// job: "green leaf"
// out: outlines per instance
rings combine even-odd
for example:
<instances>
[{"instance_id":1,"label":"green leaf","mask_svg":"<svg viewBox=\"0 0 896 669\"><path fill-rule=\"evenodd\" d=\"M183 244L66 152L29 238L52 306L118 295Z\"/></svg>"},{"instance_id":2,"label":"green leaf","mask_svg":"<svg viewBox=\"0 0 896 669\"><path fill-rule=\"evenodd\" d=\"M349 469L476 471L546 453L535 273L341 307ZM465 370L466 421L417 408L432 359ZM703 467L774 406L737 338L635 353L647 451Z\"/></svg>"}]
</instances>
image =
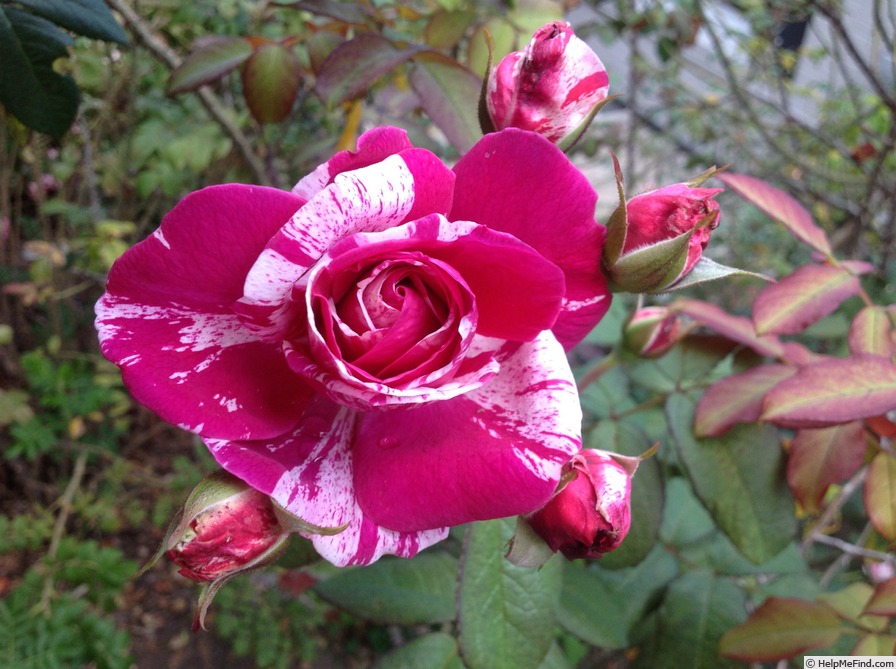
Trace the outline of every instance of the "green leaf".
<instances>
[{"instance_id":1,"label":"green leaf","mask_svg":"<svg viewBox=\"0 0 896 669\"><path fill-rule=\"evenodd\" d=\"M678 573L677 561L667 552L657 548L640 564L632 568L615 570L604 569L602 560L594 563L568 562L563 565L563 586L557 620L564 629L589 644L604 648L624 648L632 644L632 631L655 604L664 588Z\"/></svg>"},{"instance_id":2,"label":"green leaf","mask_svg":"<svg viewBox=\"0 0 896 669\"><path fill-rule=\"evenodd\" d=\"M300 0L295 2L275 3L280 6L287 6L306 11L321 16L326 16L348 24L362 25L370 23L370 11L365 4L335 0Z\"/></svg>"},{"instance_id":3,"label":"green leaf","mask_svg":"<svg viewBox=\"0 0 896 669\"><path fill-rule=\"evenodd\" d=\"M439 10L432 14L423 31L424 38L431 47L445 50L453 48L463 37L476 18L476 13L468 10L457 10L451 11Z\"/></svg>"},{"instance_id":4,"label":"green leaf","mask_svg":"<svg viewBox=\"0 0 896 669\"><path fill-rule=\"evenodd\" d=\"M843 359L823 359L801 367L794 375L780 382L767 393L761 419L786 427L800 428L811 427L825 427L885 414L896 407L896 365L887 359L872 355L856 355Z\"/></svg>"},{"instance_id":5,"label":"green leaf","mask_svg":"<svg viewBox=\"0 0 896 669\"><path fill-rule=\"evenodd\" d=\"M17 4L29 8L34 14L49 20L61 27L86 37L124 44L128 44L128 37L110 10L102 0L16 0Z\"/></svg>"},{"instance_id":6,"label":"green leaf","mask_svg":"<svg viewBox=\"0 0 896 669\"><path fill-rule=\"evenodd\" d=\"M286 119L295 101L301 81L302 68L299 60L293 48L285 44L275 43L268 43L259 46L246 62L242 70L243 93L252 116L260 123L278 123Z\"/></svg>"},{"instance_id":7,"label":"green leaf","mask_svg":"<svg viewBox=\"0 0 896 669\"><path fill-rule=\"evenodd\" d=\"M676 393L668 398L666 406L667 417L677 452L696 494L720 528L746 557L755 563L766 562L785 548L796 532L793 501L784 481L784 463L777 433L767 425L738 425L721 437L698 440L693 434L694 398Z\"/></svg>"},{"instance_id":8,"label":"green leaf","mask_svg":"<svg viewBox=\"0 0 896 669\"><path fill-rule=\"evenodd\" d=\"M864 504L870 520L874 527L882 536L891 541L896 540L896 457L885 451L881 451L875 456L870 465L864 491Z\"/></svg>"},{"instance_id":9,"label":"green leaf","mask_svg":"<svg viewBox=\"0 0 896 669\"><path fill-rule=\"evenodd\" d=\"M830 244L823 230L815 224L809 211L791 196L761 180L748 175L726 172L717 176L724 184L746 200L758 208L771 218L780 223L797 239L829 257L832 253Z\"/></svg>"},{"instance_id":10,"label":"green leaf","mask_svg":"<svg viewBox=\"0 0 896 669\"><path fill-rule=\"evenodd\" d=\"M384 37L370 33L363 33L342 44L333 51L320 67L316 87L317 92L326 105L331 107L352 99L362 94L380 78L411 58L414 54L420 51L422 47L400 48Z\"/></svg>"},{"instance_id":11,"label":"green leaf","mask_svg":"<svg viewBox=\"0 0 896 669\"><path fill-rule=\"evenodd\" d=\"M0 6L0 102L6 110L27 126L57 139L68 131L75 117L80 99L77 86L71 77L58 75L53 69L53 60L67 55L67 49L73 42L70 37L59 31L51 22L8 6Z\"/></svg>"},{"instance_id":12,"label":"green leaf","mask_svg":"<svg viewBox=\"0 0 896 669\"><path fill-rule=\"evenodd\" d=\"M685 666L691 669L722 669L738 667L736 663L720 659L718 655L718 643L725 631L745 618L745 594L729 580L715 577L709 571L695 571L686 574L674 581L669 588L658 612L656 634L638 657L634 667L648 667L652 669L678 669Z\"/></svg>"},{"instance_id":13,"label":"green leaf","mask_svg":"<svg viewBox=\"0 0 896 669\"><path fill-rule=\"evenodd\" d=\"M832 609L823 603L795 599L774 597L767 600L753 612L746 622L728 631L721 639L720 652L724 656L752 662L767 662L794 657L808 650L826 647L835 643L841 632L840 620Z\"/></svg>"},{"instance_id":14,"label":"green leaf","mask_svg":"<svg viewBox=\"0 0 896 669\"><path fill-rule=\"evenodd\" d=\"M418 669L422 667L436 669L464 669L463 664L460 658L456 639L449 634L441 632L434 632L418 638L391 652L382 658L373 665L372 669Z\"/></svg>"},{"instance_id":15,"label":"green leaf","mask_svg":"<svg viewBox=\"0 0 896 669\"><path fill-rule=\"evenodd\" d=\"M539 570L517 567L504 558L507 542L514 528L513 518L471 524L465 534L458 597L458 604L461 654L468 669L536 669L547 655L554 637L555 616L561 583L561 560L552 560Z\"/></svg>"},{"instance_id":16,"label":"green leaf","mask_svg":"<svg viewBox=\"0 0 896 669\"><path fill-rule=\"evenodd\" d=\"M228 73L247 60L253 53L252 44L242 37L222 37L189 55L171 74L167 87L168 94L173 95L183 92L193 90L218 79Z\"/></svg>"},{"instance_id":17,"label":"green leaf","mask_svg":"<svg viewBox=\"0 0 896 669\"><path fill-rule=\"evenodd\" d=\"M805 265L775 283L765 287L757 296L753 305L753 319L757 334L798 334L817 321L835 311L844 300L859 293L861 287L858 278L843 268L827 265Z\"/></svg>"},{"instance_id":18,"label":"green leaf","mask_svg":"<svg viewBox=\"0 0 896 669\"><path fill-rule=\"evenodd\" d=\"M443 551L420 554L413 559L385 558L366 568L346 570L317 584L314 589L324 599L362 618L380 622L411 625L451 621L455 618L455 603L454 599L457 567L457 560Z\"/></svg>"},{"instance_id":19,"label":"green leaf","mask_svg":"<svg viewBox=\"0 0 896 669\"><path fill-rule=\"evenodd\" d=\"M698 261L685 276L668 288L664 292L678 291L698 284L734 276L747 276L768 281L772 280L763 275L748 271L723 265L703 256Z\"/></svg>"},{"instance_id":20,"label":"green leaf","mask_svg":"<svg viewBox=\"0 0 896 669\"><path fill-rule=\"evenodd\" d=\"M469 150L482 136L476 106L470 102L477 99L482 83L476 75L450 58L434 52L425 52L414 57L413 64L409 74L409 82L420 99L422 107L426 113L445 134L452 146L461 154Z\"/></svg>"}]
</instances>

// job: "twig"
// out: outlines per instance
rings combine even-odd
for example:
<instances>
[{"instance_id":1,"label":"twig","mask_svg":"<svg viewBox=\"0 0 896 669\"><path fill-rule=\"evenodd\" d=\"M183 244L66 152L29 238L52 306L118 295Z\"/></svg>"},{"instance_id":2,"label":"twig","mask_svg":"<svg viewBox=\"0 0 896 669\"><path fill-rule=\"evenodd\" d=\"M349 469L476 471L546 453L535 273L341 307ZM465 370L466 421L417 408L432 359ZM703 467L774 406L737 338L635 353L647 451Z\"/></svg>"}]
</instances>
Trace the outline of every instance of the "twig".
<instances>
[{"instance_id":1,"label":"twig","mask_svg":"<svg viewBox=\"0 0 896 669\"><path fill-rule=\"evenodd\" d=\"M837 548L844 553L853 556L881 560L887 562L896 562L896 557L892 554L863 548L832 536L816 533L813 537L813 542L829 545Z\"/></svg>"},{"instance_id":2,"label":"twig","mask_svg":"<svg viewBox=\"0 0 896 669\"><path fill-rule=\"evenodd\" d=\"M807 534L802 543L801 547L804 553L815 541L817 536L822 535L823 528L827 527L852 494L857 489L864 483L868 470L868 466L866 465L853 475L841 489L838 494L825 508L823 512Z\"/></svg>"},{"instance_id":3,"label":"twig","mask_svg":"<svg viewBox=\"0 0 896 669\"><path fill-rule=\"evenodd\" d=\"M72 502L75 494L80 487L86 470L87 452L81 452L76 459L71 479L59 500L59 514L56 519L47 553L47 557L51 559L55 557L65 531L65 527L72 510ZM51 574L45 582L39 607L41 611L48 612L50 608L50 602L54 587L54 581Z\"/></svg>"},{"instance_id":4,"label":"twig","mask_svg":"<svg viewBox=\"0 0 896 669\"><path fill-rule=\"evenodd\" d=\"M253 173L255 180L262 185L275 185L274 181L267 172L263 162L253 149L251 142L234 122L229 117L226 109L215 94L208 88L204 86L197 90L198 97L208 112L233 141ZM143 21L126 0L108 0L108 4L123 17L131 31L152 54L171 69L178 67L182 61L178 55L155 36L147 24Z\"/></svg>"}]
</instances>

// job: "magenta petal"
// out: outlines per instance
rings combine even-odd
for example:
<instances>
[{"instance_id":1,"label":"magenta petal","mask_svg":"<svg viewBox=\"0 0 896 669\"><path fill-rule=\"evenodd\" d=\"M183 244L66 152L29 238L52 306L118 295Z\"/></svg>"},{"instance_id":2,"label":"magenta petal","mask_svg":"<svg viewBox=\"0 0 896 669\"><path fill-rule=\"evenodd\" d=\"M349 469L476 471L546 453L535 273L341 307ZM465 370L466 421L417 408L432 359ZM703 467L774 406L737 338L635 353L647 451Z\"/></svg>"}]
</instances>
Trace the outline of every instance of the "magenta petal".
<instances>
[{"instance_id":1,"label":"magenta petal","mask_svg":"<svg viewBox=\"0 0 896 669\"><path fill-rule=\"evenodd\" d=\"M344 530L332 536L304 533L314 544L320 555L337 566L370 564L386 553L409 557L447 536L447 528L431 528L418 532L403 533L382 528L362 512L356 501L352 479L352 443L356 413L318 397L304 412L301 423L292 433L269 441L239 442L206 439L207 444L222 467L271 497L288 511L307 523L326 528L346 526Z\"/></svg>"},{"instance_id":2,"label":"magenta petal","mask_svg":"<svg viewBox=\"0 0 896 669\"><path fill-rule=\"evenodd\" d=\"M291 427L311 392L288 367L279 348L257 340L230 312L229 305L241 292L243 277L271 234L302 204L301 198L273 189L234 185L206 188L186 197L164 219L159 230L124 254L111 269L106 293L96 305L98 333L103 354L122 368L123 379L135 398L172 423L207 436L227 438L255 438L274 435Z\"/></svg>"},{"instance_id":3,"label":"magenta petal","mask_svg":"<svg viewBox=\"0 0 896 669\"><path fill-rule=\"evenodd\" d=\"M246 324L261 336L272 341L283 338L294 315L289 297L294 285L323 254L342 238L357 233L385 230L430 213L446 213L451 203L454 176L435 155L422 149L408 149L381 162L335 176L332 182L314 196L271 240L247 276L243 296L234 306Z\"/></svg>"},{"instance_id":4,"label":"magenta petal","mask_svg":"<svg viewBox=\"0 0 896 669\"><path fill-rule=\"evenodd\" d=\"M405 130L393 127L386 126L375 128L364 133L358 138L356 151L340 151L311 173L299 181L292 190L293 193L307 200L332 182L336 175L371 165L412 147Z\"/></svg>"},{"instance_id":5,"label":"magenta petal","mask_svg":"<svg viewBox=\"0 0 896 669\"><path fill-rule=\"evenodd\" d=\"M501 358L501 371L483 387L459 397L410 410L374 412L359 415L355 446L355 487L361 509L380 525L405 532L527 513L545 504L555 490L564 464L581 447L581 412L576 386L561 346L548 331L533 342L508 346Z\"/></svg>"},{"instance_id":6,"label":"magenta petal","mask_svg":"<svg viewBox=\"0 0 896 669\"><path fill-rule=\"evenodd\" d=\"M600 259L606 230L593 219L597 195L587 180L555 145L537 134L514 128L484 136L453 168L457 176L454 203L449 218L453 220L470 220L513 235L535 249L562 269L566 280L566 301L552 331L566 348L575 345L599 322L609 307L611 297L600 269Z\"/></svg>"}]
</instances>

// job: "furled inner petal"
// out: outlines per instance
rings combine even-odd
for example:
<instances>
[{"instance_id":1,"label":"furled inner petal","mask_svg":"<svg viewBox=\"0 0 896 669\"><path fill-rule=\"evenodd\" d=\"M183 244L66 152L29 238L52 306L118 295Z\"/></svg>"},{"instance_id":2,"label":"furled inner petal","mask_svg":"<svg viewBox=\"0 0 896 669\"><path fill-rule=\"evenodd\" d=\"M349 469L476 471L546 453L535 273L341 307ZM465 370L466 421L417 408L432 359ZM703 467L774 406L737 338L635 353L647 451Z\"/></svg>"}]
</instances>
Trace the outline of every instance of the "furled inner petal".
<instances>
[{"instance_id":1,"label":"furled inner petal","mask_svg":"<svg viewBox=\"0 0 896 669\"><path fill-rule=\"evenodd\" d=\"M475 299L461 276L448 265L417 252L397 251L384 260L370 259L371 267L356 263L351 256L336 258L312 272L308 287L310 348L323 365L338 373L343 368L360 381L399 387L417 385L422 377L433 383L435 374L446 380L450 379L462 361L474 329L462 327L462 319L475 320Z\"/></svg>"}]
</instances>

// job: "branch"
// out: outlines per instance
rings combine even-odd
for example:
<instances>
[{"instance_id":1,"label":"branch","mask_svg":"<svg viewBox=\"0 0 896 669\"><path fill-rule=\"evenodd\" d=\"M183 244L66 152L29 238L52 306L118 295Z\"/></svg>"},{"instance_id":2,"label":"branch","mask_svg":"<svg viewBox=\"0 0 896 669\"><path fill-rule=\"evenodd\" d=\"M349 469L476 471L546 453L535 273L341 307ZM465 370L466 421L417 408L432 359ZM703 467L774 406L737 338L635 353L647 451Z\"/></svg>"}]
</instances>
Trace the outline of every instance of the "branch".
<instances>
[{"instance_id":1,"label":"branch","mask_svg":"<svg viewBox=\"0 0 896 669\"><path fill-rule=\"evenodd\" d=\"M266 170L262 160L253 149L252 143L228 115L225 107L214 93L207 87L203 86L197 90L197 94L204 107L232 140L252 172L255 179L260 185L275 185ZM130 30L141 44L170 69L174 69L180 65L182 61L178 55L154 35L149 27L134 10L126 0L106 0L111 7L121 14Z\"/></svg>"}]
</instances>

